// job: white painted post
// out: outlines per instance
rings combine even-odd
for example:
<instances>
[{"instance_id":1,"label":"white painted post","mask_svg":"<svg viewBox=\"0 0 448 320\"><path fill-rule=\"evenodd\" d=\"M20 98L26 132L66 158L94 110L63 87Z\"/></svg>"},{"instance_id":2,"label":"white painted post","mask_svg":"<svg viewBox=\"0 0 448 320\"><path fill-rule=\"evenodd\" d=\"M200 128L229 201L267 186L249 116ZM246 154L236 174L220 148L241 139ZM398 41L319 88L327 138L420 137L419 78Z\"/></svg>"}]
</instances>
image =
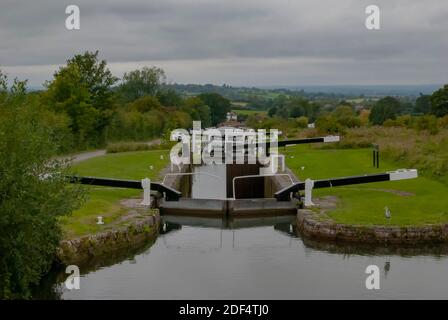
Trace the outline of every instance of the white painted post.
<instances>
[{"instance_id":1,"label":"white painted post","mask_svg":"<svg viewBox=\"0 0 448 320\"><path fill-rule=\"evenodd\" d=\"M308 179L305 180L305 201L304 205L307 207L312 206L314 206L314 204L312 201L312 190L314 186L314 181L308 178Z\"/></svg>"},{"instance_id":2,"label":"white painted post","mask_svg":"<svg viewBox=\"0 0 448 320\"><path fill-rule=\"evenodd\" d=\"M151 188L151 180L147 178L143 179L142 179L141 183L144 191L144 195L143 200L141 203L141 205L150 206L151 204L151 198L150 194Z\"/></svg>"}]
</instances>

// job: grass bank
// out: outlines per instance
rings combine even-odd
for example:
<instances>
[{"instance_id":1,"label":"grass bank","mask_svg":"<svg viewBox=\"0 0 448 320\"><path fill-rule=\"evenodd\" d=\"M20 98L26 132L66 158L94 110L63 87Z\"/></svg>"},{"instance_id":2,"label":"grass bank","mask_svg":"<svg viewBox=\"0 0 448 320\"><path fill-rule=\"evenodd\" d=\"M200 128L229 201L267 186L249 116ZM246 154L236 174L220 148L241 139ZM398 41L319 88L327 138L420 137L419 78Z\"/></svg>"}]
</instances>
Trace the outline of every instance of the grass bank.
<instances>
[{"instance_id":1,"label":"grass bank","mask_svg":"<svg viewBox=\"0 0 448 320\"><path fill-rule=\"evenodd\" d=\"M391 225L403 226L448 223L448 185L434 178L423 175L416 179L390 182L383 182L360 185L313 190L313 197L332 195L339 197L339 202L336 209L327 214L338 223L369 225L383 225L388 224L384 216L384 207L389 207L392 214ZM371 149L367 148L361 149L316 149L310 146L296 146L286 148L287 164L299 178L304 179L308 178L317 179L382 172L394 170L401 167L392 162L382 159L380 169L372 167Z\"/></svg>"},{"instance_id":2,"label":"grass bank","mask_svg":"<svg viewBox=\"0 0 448 320\"><path fill-rule=\"evenodd\" d=\"M74 212L71 216L62 218L62 224L66 239L102 231L119 226L127 221L123 218L128 214L129 209L121 204L120 200L124 199L141 197L141 191L137 190L114 188L92 186L87 188L89 193L87 202L79 209ZM169 152L166 150L156 150L152 151L143 151L108 154L83 161L73 166L74 172L80 175L89 176L113 178L132 179L139 180L147 177L153 180L158 180L161 171L169 164ZM99 215L103 217L104 225L97 225L96 222Z\"/></svg>"}]
</instances>

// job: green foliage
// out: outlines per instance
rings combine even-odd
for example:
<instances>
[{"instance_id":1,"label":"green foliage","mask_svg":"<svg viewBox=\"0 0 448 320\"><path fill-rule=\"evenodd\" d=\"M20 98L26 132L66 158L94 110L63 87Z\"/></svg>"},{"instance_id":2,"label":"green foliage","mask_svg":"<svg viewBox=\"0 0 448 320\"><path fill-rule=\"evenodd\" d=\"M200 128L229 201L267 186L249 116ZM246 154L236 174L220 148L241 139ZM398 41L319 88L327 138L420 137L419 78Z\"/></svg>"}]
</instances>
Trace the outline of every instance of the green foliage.
<instances>
[{"instance_id":1,"label":"green foliage","mask_svg":"<svg viewBox=\"0 0 448 320\"><path fill-rule=\"evenodd\" d=\"M416 100L414 109L414 113L421 114L427 114L431 112L431 96L427 95L420 94L420 95Z\"/></svg>"},{"instance_id":2,"label":"green foliage","mask_svg":"<svg viewBox=\"0 0 448 320\"><path fill-rule=\"evenodd\" d=\"M128 141L132 140L137 141L144 141L159 136L164 128L166 120L163 113L160 111L154 111L146 113L142 113L137 111L132 111L128 112L121 110L116 113L109 130L109 139L113 141L120 141L124 140Z\"/></svg>"},{"instance_id":3,"label":"green foliage","mask_svg":"<svg viewBox=\"0 0 448 320\"><path fill-rule=\"evenodd\" d=\"M19 90L12 90L10 94L2 93L0 99L0 299L30 298L30 285L37 284L42 275L49 270L57 247L61 238L61 232L58 222L60 217L68 214L77 207L83 198L83 193L79 186L67 184L65 180L67 170L61 161L49 160L58 151L57 142L52 139L55 132L48 122L35 100L31 100Z\"/></svg>"},{"instance_id":4,"label":"green foliage","mask_svg":"<svg viewBox=\"0 0 448 320\"><path fill-rule=\"evenodd\" d=\"M156 97L150 96L144 96L134 101L128 105L128 109L133 111L137 111L142 113L151 111L152 110L161 110L162 107L160 103Z\"/></svg>"},{"instance_id":5,"label":"green foliage","mask_svg":"<svg viewBox=\"0 0 448 320\"><path fill-rule=\"evenodd\" d=\"M182 97L174 90L170 88L164 88L160 90L158 90L157 95L156 95L161 104L165 106L171 106L180 107L182 104Z\"/></svg>"},{"instance_id":6,"label":"green foliage","mask_svg":"<svg viewBox=\"0 0 448 320\"><path fill-rule=\"evenodd\" d=\"M231 111L231 105L229 100L216 93L203 93L198 96L210 109L210 113L211 125L215 126L221 122L225 121L227 113Z\"/></svg>"},{"instance_id":7,"label":"green foliage","mask_svg":"<svg viewBox=\"0 0 448 320\"><path fill-rule=\"evenodd\" d=\"M125 101L132 101L136 99L140 98L146 95L155 96L159 91L161 87L164 83L166 79L165 73L161 68L153 67L144 67L140 70L135 70L124 74L122 83L120 86L119 91Z\"/></svg>"},{"instance_id":8,"label":"green foliage","mask_svg":"<svg viewBox=\"0 0 448 320\"><path fill-rule=\"evenodd\" d=\"M297 117L296 122L298 127L301 128L306 128L308 125L308 118L304 116L302 116L298 118Z\"/></svg>"},{"instance_id":9,"label":"green foliage","mask_svg":"<svg viewBox=\"0 0 448 320\"><path fill-rule=\"evenodd\" d=\"M416 129L420 131L424 130L428 130L429 133L434 135L438 133L439 131L437 118L433 115L425 115L416 118L415 125Z\"/></svg>"},{"instance_id":10,"label":"green foliage","mask_svg":"<svg viewBox=\"0 0 448 320\"><path fill-rule=\"evenodd\" d=\"M268 114L270 117L274 117L276 115L277 111L277 107L273 107L268 110Z\"/></svg>"},{"instance_id":11,"label":"green foliage","mask_svg":"<svg viewBox=\"0 0 448 320\"><path fill-rule=\"evenodd\" d=\"M343 105L339 105L332 113L332 115L341 126L349 128L358 127L361 125L361 121L356 115L351 106Z\"/></svg>"},{"instance_id":12,"label":"green foliage","mask_svg":"<svg viewBox=\"0 0 448 320\"><path fill-rule=\"evenodd\" d=\"M182 110L189 113L191 116L192 120L198 120L202 122L202 127L206 128L211 126L212 122L211 108L199 97L190 97L185 100L183 106ZM173 129L175 127L170 127Z\"/></svg>"},{"instance_id":13,"label":"green foliage","mask_svg":"<svg viewBox=\"0 0 448 320\"><path fill-rule=\"evenodd\" d=\"M147 143L139 142L120 142L116 143L108 144L106 149L108 154L109 153L118 153L125 152L140 151L151 150L152 146Z\"/></svg>"},{"instance_id":14,"label":"green foliage","mask_svg":"<svg viewBox=\"0 0 448 320\"><path fill-rule=\"evenodd\" d=\"M390 119L394 120L400 112L401 107L400 102L396 99L392 97L386 97L379 100L373 107L370 114L369 119L371 123L375 125L379 125L383 124L386 120Z\"/></svg>"},{"instance_id":15,"label":"green foliage","mask_svg":"<svg viewBox=\"0 0 448 320\"><path fill-rule=\"evenodd\" d=\"M88 90L90 94L90 100L92 105L95 109L104 110L110 108L113 101L113 94L111 88L118 80L107 67L107 62L104 60L98 61L98 51L94 52L89 52L87 51L83 54L78 54L67 61L67 67L74 66L78 67L80 78L80 84L84 85ZM59 70L62 70L66 67L63 67ZM54 77L57 78L57 72Z\"/></svg>"},{"instance_id":16,"label":"green foliage","mask_svg":"<svg viewBox=\"0 0 448 320\"><path fill-rule=\"evenodd\" d=\"M431 101L431 113L437 116L438 117L442 117L446 115L448 115L448 85L444 85L444 87L438 90L433 93L430 99Z\"/></svg>"},{"instance_id":17,"label":"green foliage","mask_svg":"<svg viewBox=\"0 0 448 320\"><path fill-rule=\"evenodd\" d=\"M337 118L334 116L330 114L324 114L317 119L315 123L317 128L321 131L327 133L333 134L340 133L344 133L345 131L343 126L339 123Z\"/></svg>"},{"instance_id":18,"label":"green foliage","mask_svg":"<svg viewBox=\"0 0 448 320\"><path fill-rule=\"evenodd\" d=\"M110 123L113 112L112 108L113 102L113 94L110 88L117 80L107 68L105 61L98 61L98 51L94 53L86 52L82 55L76 55L71 59L67 61L67 65L62 67L55 73L53 81L47 83L47 91L42 94L42 101L56 111L68 115L70 119L70 128L74 136L74 145L79 148L94 147L104 144L106 138L107 128Z\"/></svg>"}]
</instances>

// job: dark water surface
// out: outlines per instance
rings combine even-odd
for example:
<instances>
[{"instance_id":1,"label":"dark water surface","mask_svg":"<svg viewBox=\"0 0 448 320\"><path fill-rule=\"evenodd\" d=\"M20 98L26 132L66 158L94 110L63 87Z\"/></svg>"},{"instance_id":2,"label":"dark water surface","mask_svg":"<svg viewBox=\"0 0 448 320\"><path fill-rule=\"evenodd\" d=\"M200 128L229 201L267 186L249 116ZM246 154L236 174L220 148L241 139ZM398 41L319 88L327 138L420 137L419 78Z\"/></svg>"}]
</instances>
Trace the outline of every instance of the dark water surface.
<instances>
[{"instance_id":1,"label":"dark water surface","mask_svg":"<svg viewBox=\"0 0 448 320\"><path fill-rule=\"evenodd\" d=\"M39 296L44 297L71 299L309 299L314 298L359 299L448 298L448 260L446 247L399 248L341 245L303 240L296 234L294 217L280 217L268 219L255 219L232 221L216 219L165 217L165 228L154 244L132 258L106 263L110 265L102 268L100 263L82 276L79 290L67 290L64 285L65 273L54 274L41 285ZM365 286L366 266L376 264L381 270L380 290L367 290Z\"/></svg>"}]
</instances>

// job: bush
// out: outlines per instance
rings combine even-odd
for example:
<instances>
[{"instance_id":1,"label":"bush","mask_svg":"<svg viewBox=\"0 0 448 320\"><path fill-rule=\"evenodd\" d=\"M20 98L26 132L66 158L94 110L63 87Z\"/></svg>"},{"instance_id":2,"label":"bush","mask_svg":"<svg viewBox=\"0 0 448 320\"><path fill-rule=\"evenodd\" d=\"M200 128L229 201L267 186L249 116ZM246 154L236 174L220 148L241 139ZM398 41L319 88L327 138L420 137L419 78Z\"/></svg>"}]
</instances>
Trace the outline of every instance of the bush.
<instances>
[{"instance_id":1,"label":"bush","mask_svg":"<svg viewBox=\"0 0 448 320\"><path fill-rule=\"evenodd\" d=\"M397 115L401 110L401 106L400 102L396 99L392 97L385 97L376 102L371 111L369 118L370 122L375 125L379 125L383 124L386 120L390 119L395 120Z\"/></svg>"},{"instance_id":2,"label":"bush","mask_svg":"<svg viewBox=\"0 0 448 320\"><path fill-rule=\"evenodd\" d=\"M416 118L415 125L416 129L420 131L424 130L428 130L429 133L433 135L438 133L439 131L437 118L433 115L425 115Z\"/></svg>"},{"instance_id":3,"label":"bush","mask_svg":"<svg viewBox=\"0 0 448 320\"><path fill-rule=\"evenodd\" d=\"M24 96L18 97L1 94L0 101L0 299L30 298L30 286L38 283L42 275L48 271L53 261L55 252L61 238L61 230L59 226L59 218L77 208L83 198L83 193L80 186L67 184L64 176L68 173L64 164L57 160L49 161L58 151L57 142L52 139L53 131L43 119L39 109L30 103Z\"/></svg>"},{"instance_id":4,"label":"bush","mask_svg":"<svg viewBox=\"0 0 448 320\"><path fill-rule=\"evenodd\" d=\"M323 132L332 134L339 133L343 133L345 132L344 128L333 115L324 115L319 117L316 121L316 126L319 130Z\"/></svg>"},{"instance_id":5,"label":"bush","mask_svg":"<svg viewBox=\"0 0 448 320\"><path fill-rule=\"evenodd\" d=\"M444 129L448 128L448 115L447 115L443 117L438 119L438 124L439 128L443 128Z\"/></svg>"},{"instance_id":6,"label":"bush","mask_svg":"<svg viewBox=\"0 0 448 320\"><path fill-rule=\"evenodd\" d=\"M304 116L302 116L298 118L297 117L296 122L298 127L301 128L307 128L308 124L308 118Z\"/></svg>"}]
</instances>

